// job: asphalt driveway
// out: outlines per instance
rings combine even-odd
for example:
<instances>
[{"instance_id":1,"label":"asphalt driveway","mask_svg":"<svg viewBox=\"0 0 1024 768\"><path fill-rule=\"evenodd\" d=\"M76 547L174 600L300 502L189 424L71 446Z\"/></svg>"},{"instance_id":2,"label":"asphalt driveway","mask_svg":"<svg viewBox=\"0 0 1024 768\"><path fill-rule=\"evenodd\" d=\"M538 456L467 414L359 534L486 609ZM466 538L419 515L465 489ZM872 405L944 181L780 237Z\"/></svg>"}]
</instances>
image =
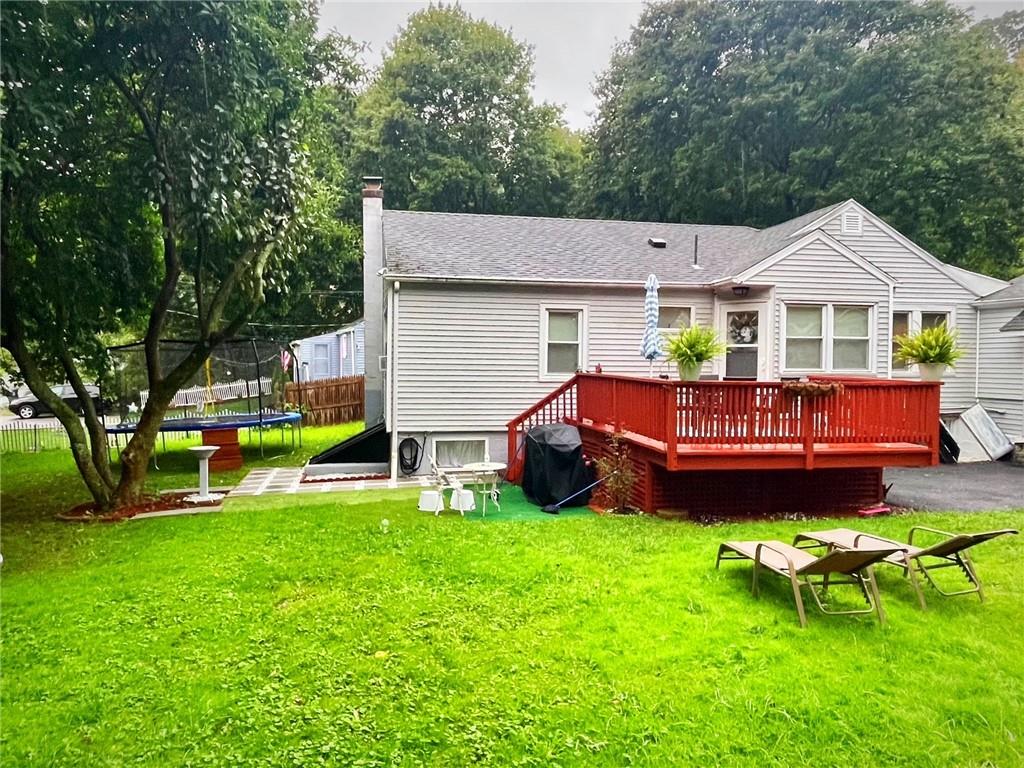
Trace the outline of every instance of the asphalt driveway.
<instances>
[{"instance_id":1,"label":"asphalt driveway","mask_svg":"<svg viewBox=\"0 0 1024 768\"><path fill-rule=\"evenodd\" d=\"M920 510L941 511L974 511L1024 509L1024 468L1002 461L939 466L923 468L892 468L884 470L885 483L893 485L887 496L888 504Z\"/></svg>"}]
</instances>

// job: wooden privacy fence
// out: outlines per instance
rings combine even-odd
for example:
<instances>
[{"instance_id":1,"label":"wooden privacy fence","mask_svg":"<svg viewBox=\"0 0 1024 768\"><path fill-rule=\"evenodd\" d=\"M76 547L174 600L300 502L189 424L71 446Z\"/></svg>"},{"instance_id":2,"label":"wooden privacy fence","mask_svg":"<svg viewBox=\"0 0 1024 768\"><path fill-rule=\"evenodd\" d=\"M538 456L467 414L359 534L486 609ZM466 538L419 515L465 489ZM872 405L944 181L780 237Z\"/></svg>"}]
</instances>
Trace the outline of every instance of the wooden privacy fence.
<instances>
[{"instance_id":1,"label":"wooden privacy fence","mask_svg":"<svg viewBox=\"0 0 1024 768\"><path fill-rule=\"evenodd\" d=\"M300 384L287 383L284 396L288 402L301 406L305 414L304 423L318 425L340 424L364 419L364 376L327 379Z\"/></svg>"}]
</instances>

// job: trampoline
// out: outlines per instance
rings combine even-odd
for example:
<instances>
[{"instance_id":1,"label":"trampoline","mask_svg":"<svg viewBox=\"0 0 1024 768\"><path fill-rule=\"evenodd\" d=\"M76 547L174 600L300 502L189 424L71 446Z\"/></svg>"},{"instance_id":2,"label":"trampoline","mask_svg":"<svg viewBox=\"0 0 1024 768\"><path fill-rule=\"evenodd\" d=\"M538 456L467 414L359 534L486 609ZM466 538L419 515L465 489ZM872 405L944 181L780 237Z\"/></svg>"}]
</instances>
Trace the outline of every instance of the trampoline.
<instances>
[{"instance_id":1,"label":"trampoline","mask_svg":"<svg viewBox=\"0 0 1024 768\"><path fill-rule=\"evenodd\" d=\"M211 470L239 469L244 463L239 443L239 430L247 430L250 444L258 442L262 456L266 428L280 428L282 448L286 439L284 427L290 427L293 448L298 427L298 445L302 446L300 405L286 402L286 386L294 378L293 361L286 344L271 339L239 338L218 344L190 377L183 381L170 399L159 430L163 450L177 438L199 432L204 445L216 445L219 449L210 460ZM138 429L137 423L150 398L147 353L142 341L107 348L110 363L105 394L111 401L116 423L107 427L108 433L115 435L115 447L120 448L117 435L129 436ZM195 348L194 340L162 339L158 343L159 359L165 370L172 370L188 358Z\"/></svg>"},{"instance_id":2,"label":"trampoline","mask_svg":"<svg viewBox=\"0 0 1024 768\"><path fill-rule=\"evenodd\" d=\"M293 448L295 441L294 426L299 425L299 443L301 447L301 414L297 412L271 412L259 414L241 413L210 416L182 417L166 419L160 425L159 432L200 432L204 445L216 445L219 449L210 460L210 468L215 471L241 468L243 462L238 436L239 429L260 429L260 445L262 450L262 428L277 426L282 429L282 445L284 441L283 428L286 424L291 428ZM131 434L137 427L137 423L124 423L106 427L109 434Z\"/></svg>"}]
</instances>

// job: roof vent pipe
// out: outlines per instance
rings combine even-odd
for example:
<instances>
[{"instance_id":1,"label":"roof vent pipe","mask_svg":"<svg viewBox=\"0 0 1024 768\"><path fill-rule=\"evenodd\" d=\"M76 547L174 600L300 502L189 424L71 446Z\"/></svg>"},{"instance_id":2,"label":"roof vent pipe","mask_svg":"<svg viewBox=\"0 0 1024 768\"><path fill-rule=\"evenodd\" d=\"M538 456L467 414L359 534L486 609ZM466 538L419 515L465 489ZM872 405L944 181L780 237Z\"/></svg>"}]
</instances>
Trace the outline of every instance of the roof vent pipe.
<instances>
[{"instance_id":1,"label":"roof vent pipe","mask_svg":"<svg viewBox=\"0 0 1024 768\"><path fill-rule=\"evenodd\" d=\"M698 234L694 233L693 256L693 268L700 268L698 256Z\"/></svg>"}]
</instances>

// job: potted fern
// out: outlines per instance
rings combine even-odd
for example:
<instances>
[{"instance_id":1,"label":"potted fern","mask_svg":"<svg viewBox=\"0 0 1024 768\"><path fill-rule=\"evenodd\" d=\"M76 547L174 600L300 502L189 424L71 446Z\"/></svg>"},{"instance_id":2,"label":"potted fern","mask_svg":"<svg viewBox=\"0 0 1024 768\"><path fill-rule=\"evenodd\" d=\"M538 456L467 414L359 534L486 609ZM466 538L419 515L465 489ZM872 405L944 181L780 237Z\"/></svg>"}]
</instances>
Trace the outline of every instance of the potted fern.
<instances>
[{"instance_id":1,"label":"potted fern","mask_svg":"<svg viewBox=\"0 0 1024 768\"><path fill-rule=\"evenodd\" d=\"M679 333L667 340L667 358L677 364L680 378L685 381L693 381L698 380L703 363L724 354L727 350L726 346L719 338L714 329L699 324L679 330Z\"/></svg>"},{"instance_id":2,"label":"potted fern","mask_svg":"<svg viewBox=\"0 0 1024 768\"><path fill-rule=\"evenodd\" d=\"M918 364L921 379L925 381L937 381L941 380L946 368L953 367L962 354L958 346L958 332L950 329L944 323L935 327L923 329L917 333L896 337L897 349L897 358L910 364Z\"/></svg>"}]
</instances>

